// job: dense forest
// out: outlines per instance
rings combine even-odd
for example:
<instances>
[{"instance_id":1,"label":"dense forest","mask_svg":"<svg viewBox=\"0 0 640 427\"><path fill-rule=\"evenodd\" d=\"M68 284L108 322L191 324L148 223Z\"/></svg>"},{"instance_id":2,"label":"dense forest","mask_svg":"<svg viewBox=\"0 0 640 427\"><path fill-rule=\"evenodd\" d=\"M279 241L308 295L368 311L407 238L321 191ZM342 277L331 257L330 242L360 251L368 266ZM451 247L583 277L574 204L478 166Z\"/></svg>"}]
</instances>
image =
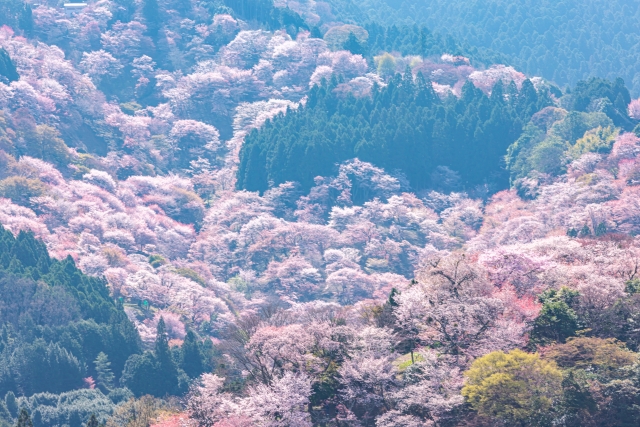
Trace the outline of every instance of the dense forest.
<instances>
[{"instance_id":1,"label":"dense forest","mask_svg":"<svg viewBox=\"0 0 640 427\"><path fill-rule=\"evenodd\" d=\"M503 159L506 148L520 136L523 123L527 123L533 114L552 103L549 92L538 94L530 81L524 81L519 91L513 81L506 89L500 81L488 96L470 82L463 85L460 99L453 95L442 101L421 74L414 80L410 72L403 77L398 74L382 89L375 88L371 96L357 99L352 96L342 98L338 93L339 85L336 80L325 87L312 89L304 107L275 119L247 137L240 153L240 165L238 171L238 187L252 191L265 191L271 183L276 185L289 181L299 182L306 190L312 186L314 177L334 173L337 164L355 157L390 171L398 170L404 173L414 189L437 188L472 191L477 186L487 185L495 189L507 188L508 182L504 172Z\"/></svg>"},{"instance_id":2,"label":"dense forest","mask_svg":"<svg viewBox=\"0 0 640 427\"><path fill-rule=\"evenodd\" d=\"M119 379L126 360L132 354L140 351L140 340L136 330L118 303L113 301L103 280L87 276L80 272L70 257L60 261L50 258L45 246L30 233L21 232L16 238L7 230L0 228L0 292L2 296L2 324L0 393L5 397L1 417L5 422L18 417L18 406L15 396L67 392L84 387L85 383L95 378L103 391L108 392ZM55 421L41 415L39 425L43 426ZM94 364L98 359L104 362Z\"/></svg>"},{"instance_id":3,"label":"dense forest","mask_svg":"<svg viewBox=\"0 0 640 427\"><path fill-rule=\"evenodd\" d=\"M25 403L32 408L36 427L60 424L78 425L97 413L104 420L117 404L135 395L149 394L163 397L168 393L178 394L181 380L186 391L186 382L210 368L213 347L204 348L193 331L188 332L181 348L170 351L164 318L158 321L155 349L143 353L139 334L123 310L122 300L113 301L103 279L87 276L78 269L70 256L61 261L50 258L45 246L30 233L22 232L17 237L0 227L0 292L2 303L2 319L0 393L5 396L4 403L0 403L0 422L6 422L19 417L18 409ZM90 393L78 394L71 391L83 388L92 389ZM16 400L16 396L35 396L32 401ZM100 402L89 403L94 398Z\"/></svg>"},{"instance_id":4,"label":"dense forest","mask_svg":"<svg viewBox=\"0 0 640 427\"><path fill-rule=\"evenodd\" d=\"M531 170L558 175L562 170L565 150L576 158L589 151L610 151L613 140L590 145L576 144L586 131L600 127L613 129L616 125L630 131L638 122L628 116L627 106L632 100L621 78L612 83L598 78L582 82L557 101L567 109L556 111L558 122L546 122L543 127L552 128L547 139L541 137L545 132L529 120L537 113L541 117L553 103L551 89L561 96L557 88L543 88L537 92L530 80L524 80L519 91L513 80L506 88L500 80L491 89L489 96L469 81L461 88L461 97L451 96L441 100L421 73L415 78L408 72L403 76L396 74L383 89L375 88L370 97L341 96L340 85L336 79L326 86L313 88L304 107L266 123L263 128L248 135L240 153L238 188L262 192L271 186L290 181L299 182L306 190L312 186L314 177L335 173L340 162L356 157L390 171L398 171L405 175L414 190L433 189L444 191L463 191L479 195L509 187L510 178L524 178Z\"/></svg>"},{"instance_id":5,"label":"dense forest","mask_svg":"<svg viewBox=\"0 0 640 427\"><path fill-rule=\"evenodd\" d=\"M624 1L498 2L343 0L89 0L83 8L45 1L0 0L0 427L526 427L631 426L640 425L640 275L640 103L634 53L638 5Z\"/></svg>"},{"instance_id":6,"label":"dense forest","mask_svg":"<svg viewBox=\"0 0 640 427\"><path fill-rule=\"evenodd\" d=\"M0 394L10 392L29 395L39 392L63 392L78 388L86 377L97 377L93 362L101 352L107 355L116 373L120 374L128 357L140 349L138 334L120 306L110 298L106 283L98 278L86 276L79 271L71 258L60 261L50 258L44 245L30 234L22 232L15 238L9 231L1 228L0 251L1 266L0 283L3 304L2 313L2 374Z\"/></svg>"},{"instance_id":7,"label":"dense forest","mask_svg":"<svg viewBox=\"0 0 640 427\"><path fill-rule=\"evenodd\" d=\"M479 1L423 0L416 1L402 0L328 0L337 15L346 21L356 23L378 22L387 25L425 25L433 30L449 34L479 48L489 49L504 54L512 65L531 75L539 75L551 80L562 86L575 84L580 80L595 76L613 80L618 77L624 78L635 96L640 95L639 63L640 31L636 23L640 15L636 3L625 0L606 1L598 0L571 0L558 2L542 0L529 0L516 3L504 0Z\"/></svg>"}]
</instances>

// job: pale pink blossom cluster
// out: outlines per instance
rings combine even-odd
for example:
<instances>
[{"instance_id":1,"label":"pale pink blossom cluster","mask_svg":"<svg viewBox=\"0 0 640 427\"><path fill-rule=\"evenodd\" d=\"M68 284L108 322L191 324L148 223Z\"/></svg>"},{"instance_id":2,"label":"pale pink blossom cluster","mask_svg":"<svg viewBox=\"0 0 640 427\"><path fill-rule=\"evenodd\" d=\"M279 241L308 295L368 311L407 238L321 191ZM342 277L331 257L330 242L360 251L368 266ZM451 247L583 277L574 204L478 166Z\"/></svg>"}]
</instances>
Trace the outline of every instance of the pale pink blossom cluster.
<instances>
[{"instance_id":1,"label":"pale pink blossom cluster","mask_svg":"<svg viewBox=\"0 0 640 427\"><path fill-rule=\"evenodd\" d=\"M636 120L640 120L640 99L636 99L631 101L631 102L628 106L628 112L630 117Z\"/></svg>"},{"instance_id":2,"label":"pale pink blossom cluster","mask_svg":"<svg viewBox=\"0 0 640 427\"><path fill-rule=\"evenodd\" d=\"M466 243L467 250L479 254L478 263L487 269L491 281L497 286L512 285L518 294L535 296L549 287L569 286L581 291L582 297L604 307L623 294L625 282L636 277L640 251L640 241L634 236L639 232L637 172L636 162L640 147L640 140L633 133L623 133L617 137L610 153L606 155L587 153L570 165L568 173L546 183L535 181L537 196L534 200L525 201L519 198L513 189L495 194L484 210L483 224L478 233Z\"/></svg>"},{"instance_id":3,"label":"pale pink blossom cluster","mask_svg":"<svg viewBox=\"0 0 640 427\"><path fill-rule=\"evenodd\" d=\"M475 357L494 350L508 350L523 346L531 322L541 308L531 297L519 297L510 285L494 286L483 268L470 255L442 253L425 257L423 268L416 272L416 281L397 288L392 316L383 318L387 306L382 301L366 300L347 306L319 301L292 304L286 309L246 313L227 327L226 340L220 345L232 364L243 370L248 386L241 396L223 390L224 378L206 373L192 388L187 400L187 413L193 426L243 425L253 422L262 425L284 425L273 419L274 404L271 393L278 392L278 413L292 425L308 425L308 413L301 408L309 401L311 388L322 383L328 370L337 368L338 391L334 401L337 421L355 423L375 422L385 426L426 425L430 422L443 420L464 403L460 390L464 383L462 373ZM333 250L325 256L335 262L354 262L354 255ZM410 348L410 355L397 352L400 343Z\"/></svg>"},{"instance_id":4,"label":"pale pink blossom cluster","mask_svg":"<svg viewBox=\"0 0 640 427\"><path fill-rule=\"evenodd\" d=\"M473 82L475 86L484 91L485 93L490 94L492 89L496 83L500 81L506 86L513 81L519 89L527 77L522 73L510 66L500 65L495 65L485 70L472 72L469 76L469 80Z\"/></svg>"}]
</instances>

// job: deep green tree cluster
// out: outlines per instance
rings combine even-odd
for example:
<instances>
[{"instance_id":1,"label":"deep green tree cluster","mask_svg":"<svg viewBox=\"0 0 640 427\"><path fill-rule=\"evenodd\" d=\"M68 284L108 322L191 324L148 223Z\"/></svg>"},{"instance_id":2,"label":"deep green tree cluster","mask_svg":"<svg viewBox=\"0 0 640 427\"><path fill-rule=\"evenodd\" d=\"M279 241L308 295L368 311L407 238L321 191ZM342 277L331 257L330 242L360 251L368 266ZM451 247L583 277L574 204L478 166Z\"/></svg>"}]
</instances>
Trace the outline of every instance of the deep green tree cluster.
<instances>
[{"instance_id":1,"label":"deep green tree cluster","mask_svg":"<svg viewBox=\"0 0 640 427\"><path fill-rule=\"evenodd\" d=\"M13 62L8 53L4 48L0 48L0 83L3 79L7 82L17 81L19 79L19 75Z\"/></svg>"},{"instance_id":2,"label":"deep green tree cluster","mask_svg":"<svg viewBox=\"0 0 640 427\"><path fill-rule=\"evenodd\" d=\"M605 113L613 122L616 126L621 127L630 132L635 125L634 121L628 117L627 107L631 101L631 97L623 79L619 77L612 81L600 78L590 78L589 80L579 81L573 90L568 94L566 102L568 109L572 110L585 112L592 111L600 111Z\"/></svg>"},{"instance_id":3,"label":"deep green tree cluster","mask_svg":"<svg viewBox=\"0 0 640 427\"><path fill-rule=\"evenodd\" d=\"M626 282L626 293L606 308L594 307L581 301L579 292L565 287L547 290L538 297L543 306L532 325L532 329L529 335L531 349L556 343L564 343L573 337L580 336L586 336L604 339L614 339L624 343L631 351L640 351L640 332L636 326L640 320L640 280L634 279Z\"/></svg>"},{"instance_id":4,"label":"deep green tree cluster","mask_svg":"<svg viewBox=\"0 0 640 427\"><path fill-rule=\"evenodd\" d=\"M131 356L125 366L120 382L129 389L137 396L146 395L161 397L168 395L180 395L187 391L189 378L196 378L204 372L212 369L211 362L213 354L213 347L210 340L203 342L199 340L193 330L188 332L180 349L170 349L164 321L161 317L157 327L157 335L154 350Z\"/></svg>"},{"instance_id":5,"label":"deep green tree cluster","mask_svg":"<svg viewBox=\"0 0 640 427\"><path fill-rule=\"evenodd\" d=\"M520 137L506 151L506 162L512 181L517 187L523 183L522 178L532 177L537 172L554 176L564 173L569 162L577 159L586 152L608 153L611 149L614 141L621 130L631 131L637 125L637 121L629 117L626 107L630 100L630 95L622 79L617 79L613 82L598 78L593 78L587 81L581 81L558 100L558 105L563 108L549 107L535 115L525 127ZM520 186L519 191L522 197L527 197L527 190ZM571 234L580 235L579 230L571 230Z\"/></svg>"},{"instance_id":6,"label":"deep green tree cluster","mask_svg":"<svg viewBox=\"0 0 640 427\"><path fill-rule=\"evenodd\" d=\"M604 309L581 301L579 292L565 287L548 290L541 295L542 309L533 324L529 343L532 349L541 349L545 359L552 360L563 372L561 387L557 390L559 397L552 408L548 408L544 416L550 420L562 420L562 425L574 427L589 425L629 426L640 424L640 371L638 363L639 338L636 326L638 319L640 296L637 292L639 280L635 279L626 283L626 294ZM521 425L553 425L550 423L540 423L541 416L534 420L530 420ZM534 395L528 392L529 399Z\"/></svg>"},{"instance_id":7,"label":"deep green tree cluster","mask_svg":"<svg viewBox=\"0 0 640 427\"><path fill-rule=\"evenodd\" d=\"M487 48L505 55L509 58L508 63L531 75L540 75L561 85L574 85L580 80L595 76L612 80L619 76L623 77L630 86L634 96L640 95L640 26L636 25L640 17L640 3L628 0L565 0L561 1L543 0L524 0L515 2L507 0L469 1L457 0L328 0L339 19L358 23L377 22L384 25L426 25L434 31L442 31L479 48Z\"/></svg>"},{"instance_id":8,"label":"deep green tree cluster","mask_svg":"<svg viewBox=\"0 0 640 427\"><path fill-rule=\"evenodd\" d=\"M120 374L129 355L140 352L140 341L137 331L124 312L123 307L111 299L104 280L83 275L70 257L61 261L50 258L44 244L29 233L22 232L16 237L0 226L0 395L10 391L20 395L30 395L41 392L60 393L83 386L83 378L98 376L93 362L101 351L108 356L114 373Z\"/></svg>"},{"instance_id":9,"label":"deep green tree cluster","mask_svg":"<svg viewBox=\"0 0 640 427\"><path fill-rule=\"evenodd\" d=\"M544 427L558 425L569 427L596 426L626 427L640 425L640 370L637 362L638 354L628 350L623 344L613 339L579 337L569 339L564 344L554 344L548 347L540 354L530 354L517 349L507 354L499 351L487 354L475 360L465 375L467 380L462 392L471 408L486 421L478 425L503 425L529 427Z\"/></svg>"},{"instance_id":10,"label":"deep green tree cluster","mask_svg":"<svg viewBox=\"0 0 640 427\"><path fill-rule=\"evenodd\" d=\"M419 55L426 58L445 54L460 55L470 58L472 62L488 65L506 62L505 57L489 50L470 46L448 34L430 31L427 27L415 25L385 26L375 23L368 23L363 25L369 36L364 50L365 56L371 57L384 52L398 52L404 56L411 55ZM351 50L346 45L345 48L353 53L362 53Z\"/></svg>"},{"instance_id":11,"label":"deep green tree cluster","mask_svg":"<svg viewBox=\"0 0 640 427\"><path fill-rule=\"evenodd\" d=\"M103 279L88 276L80 272L71 257L61 261L50 258L45 245L30 233L20 232L17 237L0 226L0 396L29 396L39 393L59 394L87 386L87 379L104 394L113 395L112 401L122 400L122 393L130 395L131 391L116 388L117 384L127 387L136 395L151 394L157 396L181 394L187 390L189 381L212 369L215 352L211 340L203 341L194 331L188 331L182 346L170 348L163 320L158 323L158 335L154 351L142 352L140 339L137 331L126 315L120 302L113 302Z\"/></svg>"},{"instance_id":12,"label":"deep green tree cluster","mask_svg":"<svg viewBox=\"0 0 640 427\"><path fill-rule=\"evenodd\" d=\"M544 91L537 92L530 80L526 80L519 91L514 83L505 87L498 82L489 97L469 82L463 87L461 98L452 96L442 100L435 94L429 81L420 74L414 79L409 72L392 78L384 88L373 87L371 96L357 99L352 96L339 96L339 81L334 79L330 84L312 89L305 106L278 117L247 137L240 154L238 188L261 192L274 185L289 181L299 182L305 190L311 187L316 176L327 176L334 173L336 164L355 157L391 171L398 170L404 173L414 189L440 186L444 170L460 177L458 188L468 190L487 183L496 188L505 188L509 181L503 164L506 148L519 137L523 126L535 112L550 104L549 94Z\"/></svg>"}]
</instances>

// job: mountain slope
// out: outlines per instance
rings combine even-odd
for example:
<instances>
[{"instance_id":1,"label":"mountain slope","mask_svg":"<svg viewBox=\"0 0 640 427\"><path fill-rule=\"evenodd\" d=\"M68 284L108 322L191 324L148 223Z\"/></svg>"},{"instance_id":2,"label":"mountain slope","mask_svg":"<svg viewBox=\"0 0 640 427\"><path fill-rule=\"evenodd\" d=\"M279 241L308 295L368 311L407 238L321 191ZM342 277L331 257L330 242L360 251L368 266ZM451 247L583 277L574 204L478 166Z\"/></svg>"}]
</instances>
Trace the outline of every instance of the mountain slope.
<instances>
[{"instance_id":1,"label":"mountain slope","mask_svg":"<svg viewBox=\"0 0 640 427\"><path fill-rule=\"evenodd\" d=\"M111 299L106 284L103 280L85 275L76 267L74 261L69 257L61 261L50 258L44 244L34 238L32 234L22 232L16 237L0 226L0 299L2 303L0 318L2 333L0 340L0 396L9 391L26 395L45 391L58 393L82 387L84 378L91 376L97 377L93 361L101 351L107 354L116 375L121 372L128 357L141 349L138 334L121 307Z\"/></svg>"},{"instance_id":2,"label":"mountain slope","mask_svg":"<svg viewBox=\"0 0 640 427\"><path fill-rule=\"evenodd\" d=\"M569 0L558 2L547 0L526 0L515 2L504 0L471 1L453 0L366 0L355 2L348 0L328 0L338 16L358 22L379 22L387 24L415 24L426 25L433 30L449 33L474 46L488 48L506 55L511 64L531 75L540 75L561 85L574 85L579 80L594 76L612 79L622 76L635 96L640 95L640 27L636 24L640 18L640 7L637 2L625 0Z\"/></svg>"}]
</instances>

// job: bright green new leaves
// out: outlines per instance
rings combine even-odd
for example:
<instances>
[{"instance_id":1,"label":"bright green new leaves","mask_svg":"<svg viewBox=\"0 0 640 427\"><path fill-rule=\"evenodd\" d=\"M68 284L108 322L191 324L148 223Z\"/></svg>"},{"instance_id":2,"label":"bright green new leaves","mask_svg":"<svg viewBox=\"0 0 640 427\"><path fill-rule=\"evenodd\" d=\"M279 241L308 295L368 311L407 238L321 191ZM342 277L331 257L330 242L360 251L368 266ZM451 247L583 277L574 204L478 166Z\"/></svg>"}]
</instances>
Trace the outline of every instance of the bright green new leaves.
<instances>
[{"instance_id":1,"label":"bright green new leaves","mask_svg":"<svg viewBox=\"0 0 640 427\"><path fill-rule=\"evenodd\" d=\"M561 396L562 374L554 362L543 361L537 354L529 354L517 349L506 354L502 352L493 352L475 360L465 375L468 383L462 388L462 394L468 402L480 415L500 420L509 425L528 426L541 425L555 403Z\"/></svg>"},{"instance_id":2,"label":"bright green new leaves","mask_svg":"<svg viewBox=\"0 0 640 427\"><path fill-rule=\"evenodd\" d=\"M575 160L579 158L583 154L590 152L601 153L606 153L610 151L619 132L618 130L610 126L605 127L599 126L597 128L587 131L582 138L578 139L575 145L570 148L568 153L570 157Z\"/></svg>"}]
</instances>

